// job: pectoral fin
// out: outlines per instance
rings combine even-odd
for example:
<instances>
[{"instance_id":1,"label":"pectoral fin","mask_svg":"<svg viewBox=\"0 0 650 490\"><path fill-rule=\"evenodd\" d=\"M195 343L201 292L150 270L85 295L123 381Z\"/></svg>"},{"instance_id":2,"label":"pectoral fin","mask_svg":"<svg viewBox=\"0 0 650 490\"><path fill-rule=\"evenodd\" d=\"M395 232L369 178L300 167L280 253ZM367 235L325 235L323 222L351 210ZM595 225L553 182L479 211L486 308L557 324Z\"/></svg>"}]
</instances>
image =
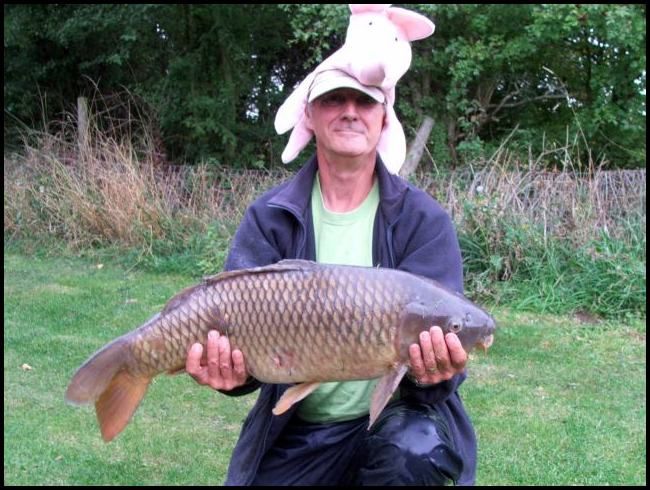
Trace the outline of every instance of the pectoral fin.
<instances>
[{"instance_id":1,"label":"pectoral fin","mask_svg":"<svg viewBox=\"0 0 650 490\"><path fill-rule=\"evenodd\" d=\"M368 429L372 426L385 406L386 406L395 390L408 370L408 365L404 364L399 364L396 368L391 371L380 379L373 393L370 409L370 419Z\"/></svg>"},{"instance_id":2,"label":"pectoral fin","mask_svg":"<svg viewBox=\"0 0 650 490\"><path fill-rule=\"evenodd\" d=\"M271 412L275 415L280 415L287 411L292 406L306 397L316 389L320 384L320 382L306 382L308 383L303 383L293 386L286 390L277 403Z\"/></svg>"}]
</instances>

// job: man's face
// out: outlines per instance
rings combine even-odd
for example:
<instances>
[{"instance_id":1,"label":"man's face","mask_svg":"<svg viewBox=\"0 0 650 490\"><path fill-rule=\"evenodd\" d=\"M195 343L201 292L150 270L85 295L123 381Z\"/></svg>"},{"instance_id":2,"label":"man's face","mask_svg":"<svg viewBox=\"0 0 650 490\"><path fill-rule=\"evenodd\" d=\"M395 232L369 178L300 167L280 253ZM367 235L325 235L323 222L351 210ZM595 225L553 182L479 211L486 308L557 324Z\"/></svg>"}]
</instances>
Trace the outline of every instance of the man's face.
<instances>
[{"instance_id":1,"label":"man's face","mask_svg":"<svg viewBox=\"0 0 650 490\"><path fill-rule=\"evenodd\" d=\"M314 132L319 149L334 155L349 157L355 157L369 154L375 150L384 124L385 110L383 105L367 95L357 90L346 88L342 88L328 92L317 98L308 106L306 113L306 126Z\"/></svg>"}]
</instances>

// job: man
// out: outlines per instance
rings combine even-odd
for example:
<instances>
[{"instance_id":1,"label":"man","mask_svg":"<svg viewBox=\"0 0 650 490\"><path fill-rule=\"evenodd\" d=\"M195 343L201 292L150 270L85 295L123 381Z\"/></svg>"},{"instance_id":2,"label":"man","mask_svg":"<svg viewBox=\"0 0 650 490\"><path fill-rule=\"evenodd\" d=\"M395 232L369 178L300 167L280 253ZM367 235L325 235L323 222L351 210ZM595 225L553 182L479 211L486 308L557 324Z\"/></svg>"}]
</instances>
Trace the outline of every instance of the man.
<instances>
[{"instance_id":1,"label":"man","mask_svg":"<svg viewBox=\"0 0 650 490\"><path fill-rule=\"evenodd\" d=\"M455 334L443 335L441 329L435 326L421 334L419 344L410 345L410 371L401 384L394 400L386 407L373 427L367 431L369 400L375 380L325 384L282 416L273 416L271 410L288 385L262 384L247 376L244 357L239 350L231 351L228 339L212 331L207 342L207 364L201 366L202 346L195 343L188 355L186 369L198 382L234 396L261 389L257 402L244 424L230 464L226 484L309 485L313 484L336 485L471 484L475 480L476 446L474 431L456 390L464 379L467 356ZM310 87L305 114L306 127L316 136L316 153L294 178L269 191L249 207L233 241L225 268L234 269L270 264L290 257L331 263L398 268L435 279L462 293L462 265L457 238L449 216L430 196L387 171L376 148L386 121L385 94L379 88L367 86L336 68L318 73Z\"/></svg>"}]
</instances>

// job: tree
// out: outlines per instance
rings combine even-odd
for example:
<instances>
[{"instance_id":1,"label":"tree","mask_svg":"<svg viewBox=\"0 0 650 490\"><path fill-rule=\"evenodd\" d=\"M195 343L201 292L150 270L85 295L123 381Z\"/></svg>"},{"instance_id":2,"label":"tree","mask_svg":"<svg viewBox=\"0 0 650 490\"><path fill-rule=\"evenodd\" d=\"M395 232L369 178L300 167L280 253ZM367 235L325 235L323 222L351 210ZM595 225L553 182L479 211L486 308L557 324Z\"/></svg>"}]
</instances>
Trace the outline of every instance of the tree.
<instances>
[{"instance_id":1,"label":"tree","mask_svg":"<svg viewBox=\"0 0 650 490\"><path fill-rule=\"evenodd\" d=\"M573 134L582 131L589 146L601 156L607 155L610 166L645 165L645 95L642 90L645 85L645 5L554 5L435 5L428 8L438 27L433 37L415 45L418 63L408 82L412 105L419 99L421 108L445 123L451 163L459 163L458 149L474 149L497 144L518 126L515 141L539 151L542 142L563 144L568 129Z\"/></svg>"},{"instance_id":2,"label":"tree","mask_svg":"<svg viewBox=\"0 0 650 490\"><path fill-rule=\"evenodd\" d=\"M165 75L161 60L162 42L155 29L152 17L158 8L148 5L133 5L129 6L100 4L86 5L4 5L5 21L5 114L11 114L10 121L18 119L30 126L36 126L39 120L51 117L75 103L77 97L89 91L93 84L88 81L93 80L101 92L115 91L120 87L139 88ZM49 111L42 115L43 105Z\"/></svg>"},{"instance_id":3,"label":"tree","mask_svg":"<svg viewBox=\"0 0 650 490\"><path fill-rule=\"evenodd\" d=\"M32 127L75 105L77 97L97 87L102 94L128 89L150 108L172 160L176 162L208 161L227 166L277 166L287 135L277 136L273 129L274 113L293 88L319 62L343 44L349 13L347 6L311 4L249 5L164 4L148 5L46 5L5 5L5 138L22 122ZM584 161L604 159L610 167L645 166L645 5L619 4L492 4L421 4L404 6L431 17L437 25L433 36L413 43L413 64L398 85L396 110L411 140L425 115L436 121L428 144L438 164L460 165L495 149L507 136L513 149L541 151L541 145L564 145L568 134L580 140Z\"/></svg>"}]
</instances>

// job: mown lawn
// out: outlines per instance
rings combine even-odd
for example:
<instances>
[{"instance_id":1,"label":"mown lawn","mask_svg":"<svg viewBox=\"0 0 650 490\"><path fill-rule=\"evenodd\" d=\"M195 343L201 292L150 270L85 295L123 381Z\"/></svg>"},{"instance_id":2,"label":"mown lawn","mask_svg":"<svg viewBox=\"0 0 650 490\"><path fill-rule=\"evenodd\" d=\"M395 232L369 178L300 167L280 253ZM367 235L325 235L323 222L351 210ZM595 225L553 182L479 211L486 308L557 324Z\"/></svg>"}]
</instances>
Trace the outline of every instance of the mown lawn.
<instances>
[{"instance_id":1,"label":"mown lawn","mask_svg":"<svg viewBox=\"0 0 650 490\"><path fill-rule=\"evenodd\" d=\"M223 483L229 456L246 413L254 402L255 394L233 399L200 387L186 375L157 377L127 429L109 445L101 440L92 407L75 408L64 404L63 395L72 373L92 352L117 336L136 327L158 311L174 293L198 280L187 276L131 271L109 263L100 265L87 259L27 257L4 253L4 483L11 485L207 485ZM645 484L646 439L645 320L584 324L571 317L541 316L494 309L500 328L489 354L471 354L470 375L461 390L479 437L479 485Z\"/></svg>"}]
</instances>

